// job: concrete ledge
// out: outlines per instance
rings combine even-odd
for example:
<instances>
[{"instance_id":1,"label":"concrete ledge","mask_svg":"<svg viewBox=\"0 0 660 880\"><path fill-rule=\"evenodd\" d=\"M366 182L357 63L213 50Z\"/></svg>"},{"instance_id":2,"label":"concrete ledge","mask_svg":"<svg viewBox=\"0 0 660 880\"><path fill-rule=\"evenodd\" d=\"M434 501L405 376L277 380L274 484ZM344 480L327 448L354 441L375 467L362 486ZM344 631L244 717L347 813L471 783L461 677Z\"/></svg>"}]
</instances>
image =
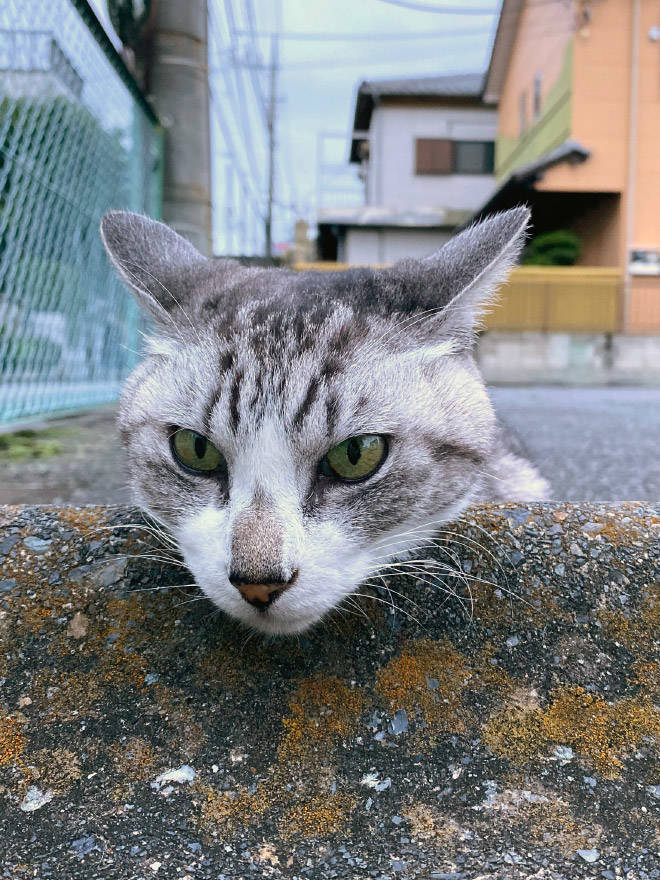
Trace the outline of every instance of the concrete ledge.
<instances>
[{"instance_id":1,"label":"concrete ledge","mask_svg":"<svg viewBox=\"0 0 660 880\"><path fill-rule=\"evenodd\" d=\"M464 578L445 579L450 597L429 576L416 582L393 577L381 591L302 639L266 643L224 619L187 584L187 573L169 562L137 512L118 509L0 508L0 876L15 878L400 878L657 878L658 716L658 515L638 503L614 506L540 505L474 508L427 558L460 564Z\"/></svg>"}]
</instances>

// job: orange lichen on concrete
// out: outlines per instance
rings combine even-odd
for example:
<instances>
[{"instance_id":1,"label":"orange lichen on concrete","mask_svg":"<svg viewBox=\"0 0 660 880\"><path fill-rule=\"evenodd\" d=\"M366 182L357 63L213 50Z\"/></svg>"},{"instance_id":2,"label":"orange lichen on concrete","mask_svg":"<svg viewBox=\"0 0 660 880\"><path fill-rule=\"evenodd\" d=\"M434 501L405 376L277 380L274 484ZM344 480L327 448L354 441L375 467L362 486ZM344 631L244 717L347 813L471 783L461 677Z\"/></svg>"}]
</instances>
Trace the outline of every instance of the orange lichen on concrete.
<instances>
[{"instance_id":1,"label":"orange lichen on concrete","mask_svg":"<svg viewBox=\"0 0 660 880\"><path fill-rule=\"evenodd\" d=\"M19 762L24 751L25 745L25 738L22 730L23 724L17 719L7 715L5 718L0 718L0 767L14 763Z\"/></svg>"},{"instance_id":2,"label":"orange lichen on concrete","mask_svg":"<svg viewBox=\"0 0 660 880\"><path fill-rule=\"evenodd\" d=\"M649 660L641 660L632 664L630 672L632 672L628 680L633 687L638 687L645 696L660 701L660 662Z\"/></svg>"},{"instance_id":3,"label":"orange lichen on concrete","mask_svg":"<svg viewBox=\"0 0 660 880\"><path fill-rule=\"evenodd\" d=\"M279 762L296 763L304 762L321 748L326 752L335 742L347 739L356 728L365 703L363 694L358 689L350 689L336 678L320 676L313 678L303 679L289 702L289 715L282 719L284 733L278 748Z\"/></svg>"},{"instance_id":4,"label":"orange lichen on concrete","mask_svg":"<svg viewBox=\"0 0 660 880\"><path fill-rule=\"evenodd\" d=\"M40 780L56 794L64 793L70 790L82 776L80 760L76 754L65 748L57 748L53 750L47 749L41 749L25 757L26 775L32 780Z\"/></svg>"},{"instance_id":5,"label":"orange lichen on concrete","mask_svg":"<svg viewBox=\"0 0 660 880\"><path fill-rule=\"evenodd\" d=\"M103 690L96 671L86 671L56 672L52 670L44 670L36 674L32 692L34 701L41 704L40 719L50 721L66 721L89 714L103 698Z\"/></svg>"},{"instance_id":6,"label":"orange lichen on concrete","mask_svg":"<svg viewBox=\"0 0 660 880\"><path fill-rule=\"evenodd\" d=\"M136 645L145 643L149 638L149 633L142 624L144 614L139 595L133 594L126 597L112 597L108 600L106 610L109 623L100 634L95 646L99 653L99 676L107 684L118 686L126 685L143 686L147 668L145 660L136 650ZM106 648L106 642L111 636L115 640Z\"/></svg>"},{"instance_id":7,"label":"orange lichen on concrete","mask_svg":"<svg viewBox=\"0 0 660 880\"><path fill-rule=\"evenodd\" d=\"M495 713L483 728L483 741L493 752L518 764L527 763L549 752L553 745L568 745L606 777L618 776L626 754L645 737L652 738L660 735L660 714L648 699L624 698L611 703L579 687L555 690L548 708L527 710L517 707L507 707Z\"/></svg>"},{"instance_id":8,"label":"orange lichen on concrete","mask_svg":"<svg viewBox=\"0 0 660 880\"><path fill-rule=\"evenodd\" d=\"M253 793L244 790L236 791L218 791L208 784L198 782L195 787L196 797L201 801L200 826L205 830L211 832L235 833L239 828L250 825L264 814L271 804L271 798L265 790L259 788Z\"/></svg>"},{"instance_id":9,"label":"orange lichen on concrete","mask_svg":"<svg viewBox=\"0 0 660 880\"><path fill-rule=\"evenodd\" d=\"M112 744L109 749L117 769L120 775L129 777L131 781L141 781L149 777L150 773L158 766L160 759L149 742L140 737L131 737L123 744Z\"/></svg>"},{"instance_id":10,"label":"orange lichen on concrete","mask_svg":"<svg viewBox=\"0 0 660 880\"><path fill-rule=\"evenodd\" d=\"M65 507L56 509L57 514L60 521L66 525L87 536L107 524L107 520L104 514L104 508L98 507L86 507L80 508Z\"/></svg>"},{"instance_id":11,"label":"orange lichen on concrete","mask_svg":"<svg viewBox=\"0 0 660 880\"><path fill-rule=\"evenodd\" d=\"M414 803L407 810L403 811L403 816L408 820L410 833L412 837L424 842L442 846L445 853L448 846L452 843L456 843L465 838L465 831L455 820L439 811L435 806L422 803Z\"/></svg>"},{"instance_id":12,"label":"orange lichen on concrete","mask_svg":"<svg viewBox=\"0 0 660 880\"><path fill-rule=\"evenodd\" d=\"M514 828L534 845L548 849L557 849L565 855L571 855L578 849L591 849L599 844L603 830L598 824L585 823L584 818L578 819L573 813L566 801L552 793L547 801L529 801L523 798L518 800L515 808L501 809L496 812L489 810L484 815L485 820L484 833L491 833L494 828L510 834Z\"/></svg>"},{"instance_id":13,"label":"orange lichen on concrete","mask_svg":"<svg viewBox=\"0 0 660 880\"><path fill-rule=\"evenodd\" d=\"M319 676L300 681L296 690L289 700L289 713L282 720L283 731L277 750L277 761L267 778L261 781L253 793L243 789L229 793L219 792L207 785L199 784L197 789L201 797L200 823L206 830L221 829L228 833L254 821L276 805L282 817L278 826L282 837L304 836L311 837L333 833L342 827L356 803L354 796L341 792L332 792L333 773L329 765L333 750L339 742L347 740L355 731L364 708L364 698L361 692L348 687L335 677Z\"/></svg>"},{"instance_id":14,"label":"orange lichen on concrete","mask_svg":"<svg viewBox=\"0 0 660 880\"><path fill-rule=\"evenodd\" d=\"M646 596L638 609L629 612L608 610L600 612L598 616L606 636L619 642L639 655L646 656L651 652L655 655L657 651L656 643L660 633L660 584L650 587Z\"/></svg>"},{"instance_id":15,"label":"orange lichen on concrete","mask_svg":"<svg viewBox=\"0 0 660 880\"><path fill-rule=\"evenodd\" d=\"M296 835L308 839L337 833L343 828L357 802L354 796L342 792L338 792L328 796L318 795L295 802L277 825L283 840Z\"/></svg>"},{"instance_id":16,"label":"orange lichen on concrete","mask_svg":"<svg viewBox=\"0 0 660 880\"><path fill-rule=\"evenodd\" d=\"M516 705L508 705L495 712L486 723L483 729L483 739L486 746L496 754L506 758L516 764L525 764L547 747L547 741L544 734L542 722L542 711L538 709L527 710Z\"/></svg>"},{"instance_id":17,"label":"orange lichen on concrete","mask_svg":"<svg viewBox=\"0 0 660 880\"><path fill-rule=\"evenodd\" d=\"M426 639L410 644L384 667L377 672L377 690L393 711L404 709L410 719L421 716L431 733L446 730L459 732L465 729L466 715L461 699L463 691L468 687L474 676L466 659L448 641L437 642ZM429 680L436 680L438 684L434 689L429 687Z\"/></svg>"},{"instance_id":18,"label":"orange lichen on concrete","mask_svg":"<svg viewBox=\"0 0 660 880\"><path fill-rule=\"evenodd\" d=\"M653 516L646 517L642 525L637 514L638 505L629 502L617 505L617 510L594 517L593 521L602 527L598 534L601 538L605 539L614 546L629 543L649 538L648 529L656 529L660 524L660 518ZM630 516L624 516L626 511L630 511Z\"/></svg>"}]
</instances>

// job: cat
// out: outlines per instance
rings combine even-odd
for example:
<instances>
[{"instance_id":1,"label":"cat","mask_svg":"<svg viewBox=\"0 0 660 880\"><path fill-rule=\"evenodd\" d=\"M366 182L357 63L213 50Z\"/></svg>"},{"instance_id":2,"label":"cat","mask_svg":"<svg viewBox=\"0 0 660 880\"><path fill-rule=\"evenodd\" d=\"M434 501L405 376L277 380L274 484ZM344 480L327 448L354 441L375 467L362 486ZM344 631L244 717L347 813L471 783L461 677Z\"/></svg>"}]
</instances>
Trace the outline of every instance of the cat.
<instances>
[{"instance_id":1,"label":"cat","mask_svg":"<svg viewBox=\"0 0 660 880\"><path fill-rule=\"evenodd\" d=\"M169 530L202 591L221 609L244 624L272 635L302 632L319 621L386 563L420 545L473 502L543 499L549 487L529 461L507 449L472 352L479 319L522 250L529 220L528 209L521 207L493 216L457 235L431 258L403 260L384 270L364 268L328 272L246 267L230 259L207 259L166 225L133 213L116 211L105 214L100 228L104 245L120 276L152 318L157 331L148 343L146 357L128 378L121 395L119 425L128 460L135 501Z\"/></svg>"}]
</instances>

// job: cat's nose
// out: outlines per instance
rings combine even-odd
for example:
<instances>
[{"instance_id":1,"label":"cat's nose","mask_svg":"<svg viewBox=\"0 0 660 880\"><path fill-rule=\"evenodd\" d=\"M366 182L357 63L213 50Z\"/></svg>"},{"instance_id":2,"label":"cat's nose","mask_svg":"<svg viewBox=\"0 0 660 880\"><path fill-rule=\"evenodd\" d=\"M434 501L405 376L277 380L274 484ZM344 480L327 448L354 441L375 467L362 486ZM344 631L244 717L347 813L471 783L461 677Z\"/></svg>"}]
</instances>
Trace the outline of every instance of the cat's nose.
<instances>
[{"instance_id":1,"label":"cat's nose","mask_svg":"<svg viewBox=\"0 0 660 880\"><path fill-rule=\"evenodd\" d=\"M261 582L255 583L235 571L230 572L229 579L232 585L236 587L243 598L249 603L259 610L264 610L268 607L294 583L298 575L297 569L288 580L283 580L279 575L264 577Z\"/></svg>"}]
</instances>

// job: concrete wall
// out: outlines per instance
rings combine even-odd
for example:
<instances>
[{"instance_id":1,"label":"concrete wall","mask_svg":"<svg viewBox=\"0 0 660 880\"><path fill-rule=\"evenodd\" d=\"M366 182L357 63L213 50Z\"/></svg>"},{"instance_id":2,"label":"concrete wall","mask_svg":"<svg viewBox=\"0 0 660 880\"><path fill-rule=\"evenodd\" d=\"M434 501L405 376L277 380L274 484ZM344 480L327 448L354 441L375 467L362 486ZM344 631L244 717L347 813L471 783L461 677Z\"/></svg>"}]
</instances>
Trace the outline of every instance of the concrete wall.
<instances>
[{"instance_id":1,"label":"concrete wall","mask_svg":"<svg viewBox=\"0 0 660 880\"><path fill-rule=\"evenodd\" d=\"M339 255L340 260L353 265L376 265L389 264L405 257L423 257L439 249L452 236L450 231L434 229L430 230L420 229L360 229L354 228L347 230L344 246L344 253Z\"/></svg>"},{"instance_id":2,"label":"concrete wall","mask_svg":"<svg viewBox=\"0 0 660 880\"><path fill-rule=\"evenodd\" d=\"M497 125L497 114L495 110L478 107L436 107L425 105L399 105L383 103L374 110L371 123L371 146L366 193L367 204L374 204L405 208L418 207L438 207L463 210L475 210L485 202L494 187L494 177L490 175L415 175L415 139L420 138L448 138L456 140L495 140Z\"/></svg>"},{"instance_id":3,"label":"concrete wall","mask_svg":"<svg viewBox=\"0 0 660 880\"><path fill-rule=\"evenodd\" d=\"M482 334L477 349L477 359L486 380L491 383L513 384L541 382L572 385L593 384L625 384L660 385L660 336L635 336L619 334L583 334L526 332L510 333L493 331Z\"/></svg>"},{"instance_id":4,"label":"concrete wall","mask_svg":"<svg viewBox=\"0 0 660 880\"><path fill-rule=\"evenodd\" d=\"M367 878L536 878L649 880L656 875L657 749L657 634L653 589L660 560L656 512L651 505L537 504L470 508L436 543L414 554L422 560L408 577L384 570L383 585L363 586L351 606L298 638L264 640L228 619L190 587L187 570L162 564L163 547L136 512L118 508L0 508L0 682L0 832L4 878L26 878L28 864L50 880L252 877L351 880Z\"/></svg>"}]
</instances>

